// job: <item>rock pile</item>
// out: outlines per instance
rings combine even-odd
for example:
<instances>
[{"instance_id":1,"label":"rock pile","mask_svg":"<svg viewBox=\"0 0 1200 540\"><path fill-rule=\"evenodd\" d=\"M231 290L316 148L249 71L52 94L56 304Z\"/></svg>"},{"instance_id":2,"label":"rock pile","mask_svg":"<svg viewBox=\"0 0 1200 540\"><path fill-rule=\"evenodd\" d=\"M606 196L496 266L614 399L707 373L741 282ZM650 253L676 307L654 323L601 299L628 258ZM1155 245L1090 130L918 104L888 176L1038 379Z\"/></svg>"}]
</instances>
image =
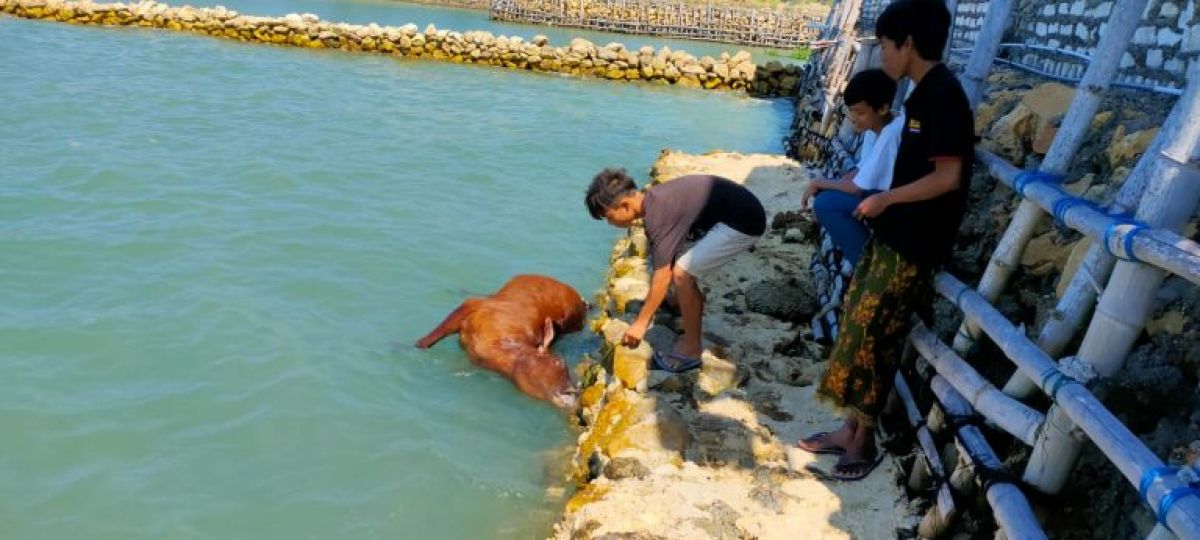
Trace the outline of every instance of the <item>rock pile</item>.
<instances>
[{"instance_id":1,"label":"rock pile","mask_svg":"<svg viewBox=\"0 0 1200 540\"><path fill-rule=\"evenodd\" d=\"M359 25L323 21L313 14L289 14L282 17L247 16L220 6L212 8L174 7L153 1L130 4L64 0L0 0L0 11L20 17L83 24L141 26L191 32L242 41L312 48L374 53L569 75L627 81L645 81L693 88L746 91L758 96L785 96L794 90L801 68L772 61L758 67L746 51L697 58L687 52L645 47L632 52L617 42L599 46L579 37L566 46L553 46L544 35L528 40L518 36L498 36L486 31L455 32L430 25L423 30L413 24L397 27L383 27L375 24Z\"/></svg>"}]
</instances>

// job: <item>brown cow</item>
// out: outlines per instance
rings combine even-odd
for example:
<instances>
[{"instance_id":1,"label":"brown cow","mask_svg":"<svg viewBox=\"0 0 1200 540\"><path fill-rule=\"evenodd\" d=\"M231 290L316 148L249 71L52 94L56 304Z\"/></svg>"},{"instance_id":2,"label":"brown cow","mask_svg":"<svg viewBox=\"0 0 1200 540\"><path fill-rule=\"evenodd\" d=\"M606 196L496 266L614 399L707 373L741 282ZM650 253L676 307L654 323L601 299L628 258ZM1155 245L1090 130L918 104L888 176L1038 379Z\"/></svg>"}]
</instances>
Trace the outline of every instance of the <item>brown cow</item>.
<instances>
[{"instance_id":1,"label":"brown cow","mask_svg":"<svg viewBox=\"0 0 1200 540\"><path fill-rule=\"evenodd\" d=\"M501 289L491 296L468 299L447 316L435 329L415 343L418 348L428 348L447 335L458 333L461 345L475 364L502 374L528 395L565 408L574 406L576 393L563 360L550 350L550 345L558 333L571 333L582 329L588 304L572 287L548 277L533 275L518 275L507 282Z\"/></svg>"}]
</instances>

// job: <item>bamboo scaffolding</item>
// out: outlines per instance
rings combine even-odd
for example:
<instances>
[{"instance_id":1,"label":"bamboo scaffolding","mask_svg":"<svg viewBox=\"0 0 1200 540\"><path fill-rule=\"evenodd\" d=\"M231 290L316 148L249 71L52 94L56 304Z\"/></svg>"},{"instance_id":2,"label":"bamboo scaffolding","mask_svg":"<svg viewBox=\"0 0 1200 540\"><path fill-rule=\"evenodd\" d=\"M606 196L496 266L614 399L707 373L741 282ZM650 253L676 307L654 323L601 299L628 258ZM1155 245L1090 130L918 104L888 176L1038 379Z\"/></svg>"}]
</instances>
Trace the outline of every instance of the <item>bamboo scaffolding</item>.
<instances>
[{"instance_id":1,"label":"bamboo scaffolding","mask_svg":"<svg viewBox=\"0 0 1200 540\"><path fill-rule=\"evenodd\" d=\"M1082 200L1064 191L1060 187L1040 182L1033 182L1025 188L1025 200L1043 210L1052 211L1058 206L1059 215L1067 226L1088 236L1110 252L1145 262L1180 276L1200 285L1200 244L1169 230L1158 228L1143 228L1122 217L1115 216L1087 204ZM976 149L977 158L988 167L993 176L1007 185L1012 186L1021 171L994 154L984 150ZM1149 224L1139 216L1137 221Z\"/></svg>"},{"instance_id":2,"label":"bamboo scaffolding","mask_svg":"<svg viewBox=\"0 0 1200 540\"><path fill-rule=\"evenodd\" d=\"M816 25L825 15L816 10L798 10L701 5L660 1L593 0L491 0L488 16L495 20L584 28L604 31L665 36L699 40L788 49L805 46L820 35L820 28Z\"/></svg>"},{"instance_id":3,"label":"bamboo scaffolding","mask_svg":"<svg viewBox=\"0 0 1200 540\"><path fill-rule=\"evenodd\" d=\"M1045 419L1044 415L1002 393L945 345L923 324L917 324L908 338L917 351L945 378L954 385L956 391L967 397L971 405L999 427L1029 445L1033 445Z\"/></svg>"},{"instance_id":4,"label":"bamboo scaffolding","mask_svg":"<svg viewBox=\"0 0 1200 540\"><path fill-rule=\"evenodd\" d=\"M923 452L925 464L938 484L935 505L928 510L919 527L920 535L925 538L936 538L945 533L956 516L958 511L947 481L949 477L945 473L941 458L928 426L923 420L909 387L901 374L897 373L895 377L895 390L903 405L910 424L916 430L918 442Z\"/></svg>"},{"instance_id":5,"label":"bamboo scaffolding","mask_svg":"<svg viewBox=\"0 0 1200 540\"><path fill-rule=\"evenodd\" d=\"M1156 231L1179 230L1192 215L1200 198L1200 82L1200 64L1193 64L1189 70L1189 81L1178 105L1185 121L1174 123L1160 131L1165 135L1161 151L1145 158L1152 160L1150 179L1135 216L1137 220ZM1100 376L1111 376L1120 369L1144 326L1168 267L1123 260L1117 263L1110 281L1101 298L1079 350L1078 357L1089 364ZM1047 430L1040 437L1026 471L1026 476L1041 489L1053 493L1062 488L1081 448L1081 442L1070 436L1071 424L1059 407L1052 407L1048 416L1056 420L1050 424L1056 429ZM1195 275L1191 276L1192 281L1200 280L1200 246L1194 246Z\"/></svg>"},{"instance_id":6,"label":"bamboo scaffolding","mask_svg":"<svg viewBox=\"0 0 1200 540\"><path fill-rule=\"evenodd\" d=\"M997 524L1009 539L1031 540L1045 539L1046 535L1023 493L1011 482L1000 481L990 482L984 481L985 497L993 511ZM975 477L992 478L1003 474L1003 465L978 428L971 425L961 425L955 430L956 440L962 450L961 454L968 456ZM965 397L957 391L952 384L941 375L935 375L931 382L931 387L941 406L947 414L959 417L970 417L975 413Z\"/></svg>"},{"instance_id":7,"label":"bamboo scaffolding","mask_svg":"<svg viewBox=\"0 0 1200 540\"><path fill-rule=\"evenodd\" d=\"M980 32L973 47L962 77L962 83L972 109L976 109L982 97L984 82L998 53L1004 32L1008 24L1014 0L991 0L983 20Z\"/></svg>"},{"instance_id":8,"label":"bamboo scaffolding","mask_svg":"<svg viewBox=\"0 0 1200 540\"><path fill-rule=\"evenodd\" d=\"M1079 427L1134 486L1140 486L1144 477L1149 473L1164 466L1163 462L1148 449L1082 385L1061 372L1053 361L978 293L947 273L941 272L934 278L937 292L979 323L980 327L1025 374L1034 379L1039 388L1054 400L1060 413ZM1176 500L1163 517L1173 532L1185 538L1200 538L1200 497L1183 497ZM1172 474L1164 474L1146 486L1145 494L1151 507L1157 510L1165 497L1171 490L1187 486ZM1047 415L1046 425L1051 427L1059 419L1055 414ZM1024 481L1030 482L1027 474Z\"/></svg>"},{"instance_id":9,"label":"bamboo scaffolding","mask_svg":"<svg viewBox=\"0 0 1200 540\"><path fill-rule=\"evenodd\" d=\"M1141 19L1147 0L1117 0L1110 18L1097 46L1094 61L1090 63L1072 102L1041 166L1041 171L1053 175L1065 174L1089 127L1098 107L1103 93L1111 83L1117 71L1120 59ZM1044 215L1034 202L1025 198L1017 208L977 287L981 294L990 301L994 301L1000 294L1019 261L1036 225ZM954 350L962 355L970 348L979 333L978 327L968 318L962 325L953 342Z\"/></svg>"},{"instance_id":10,"label":"bamboo scaffolding","mask_svg":"<svg viewBox=\"0 0 1200 540\"><path fill-rule=\"evenodd\" d=\"M1104 243L1092 240L1083 259L1060 299L1038 335L1037 345L1051 357L1060 356L1072 338L1082 327L1086 318L1092 311L1100 291L1107 282L1116 263L1116 259ZM1174 132L1178 123L1184 121L1183 102L1179 99L1172 109L1160 131L1120 188L1108 214L1123 215L1136 209L1148 182L1155 156L1160 152L1168 134ZM1023 400L1037 389L1030 380L1018 371L1010 379L1004 387L1004 393Z\"/></svg>"}]
</instances>

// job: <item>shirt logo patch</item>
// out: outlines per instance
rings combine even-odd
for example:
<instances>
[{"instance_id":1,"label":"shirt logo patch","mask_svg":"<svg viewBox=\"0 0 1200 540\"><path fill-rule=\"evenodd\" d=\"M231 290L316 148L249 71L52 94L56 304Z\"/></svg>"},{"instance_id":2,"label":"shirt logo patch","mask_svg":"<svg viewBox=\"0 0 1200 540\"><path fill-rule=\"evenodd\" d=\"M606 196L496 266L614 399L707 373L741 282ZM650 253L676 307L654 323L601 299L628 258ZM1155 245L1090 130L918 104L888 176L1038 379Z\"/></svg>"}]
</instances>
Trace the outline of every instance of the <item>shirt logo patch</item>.
<instances>
[{"instance_id":1,"label":"shirt logo patch","mask_svg":"<svg viewBox=\"0 0 1200 540\"><path fill-rule=\"evenodd\" d=\"M921 127L921 122L916 119L909 119L907 125L907 129L910 133L919 134Z\"/></svg>"}]
</instances>

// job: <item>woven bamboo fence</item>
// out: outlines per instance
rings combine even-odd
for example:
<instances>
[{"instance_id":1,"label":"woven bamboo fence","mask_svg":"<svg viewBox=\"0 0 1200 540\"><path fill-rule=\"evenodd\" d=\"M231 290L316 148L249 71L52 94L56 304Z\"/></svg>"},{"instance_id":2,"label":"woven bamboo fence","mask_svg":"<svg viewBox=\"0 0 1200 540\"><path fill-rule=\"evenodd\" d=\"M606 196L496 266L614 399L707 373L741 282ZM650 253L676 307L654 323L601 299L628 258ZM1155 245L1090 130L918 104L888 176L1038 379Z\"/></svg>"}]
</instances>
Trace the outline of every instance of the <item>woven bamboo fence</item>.
<instances>
[{"instance_id":1,"label":"woven bamboo fence","mask_svg":"<svg viewBox=\"0 0 1200 540\"><path fill-rule=\"evenodd\" d=\"M682 2L668 2L657 0L491 0L490 17L495 20L584 28L602 31L641 34L775 48L792 49L806 45L818 36L829 8L821 4L806 4L793 8L757 8L705 5Z\"/></svg>"}]
</instances>

